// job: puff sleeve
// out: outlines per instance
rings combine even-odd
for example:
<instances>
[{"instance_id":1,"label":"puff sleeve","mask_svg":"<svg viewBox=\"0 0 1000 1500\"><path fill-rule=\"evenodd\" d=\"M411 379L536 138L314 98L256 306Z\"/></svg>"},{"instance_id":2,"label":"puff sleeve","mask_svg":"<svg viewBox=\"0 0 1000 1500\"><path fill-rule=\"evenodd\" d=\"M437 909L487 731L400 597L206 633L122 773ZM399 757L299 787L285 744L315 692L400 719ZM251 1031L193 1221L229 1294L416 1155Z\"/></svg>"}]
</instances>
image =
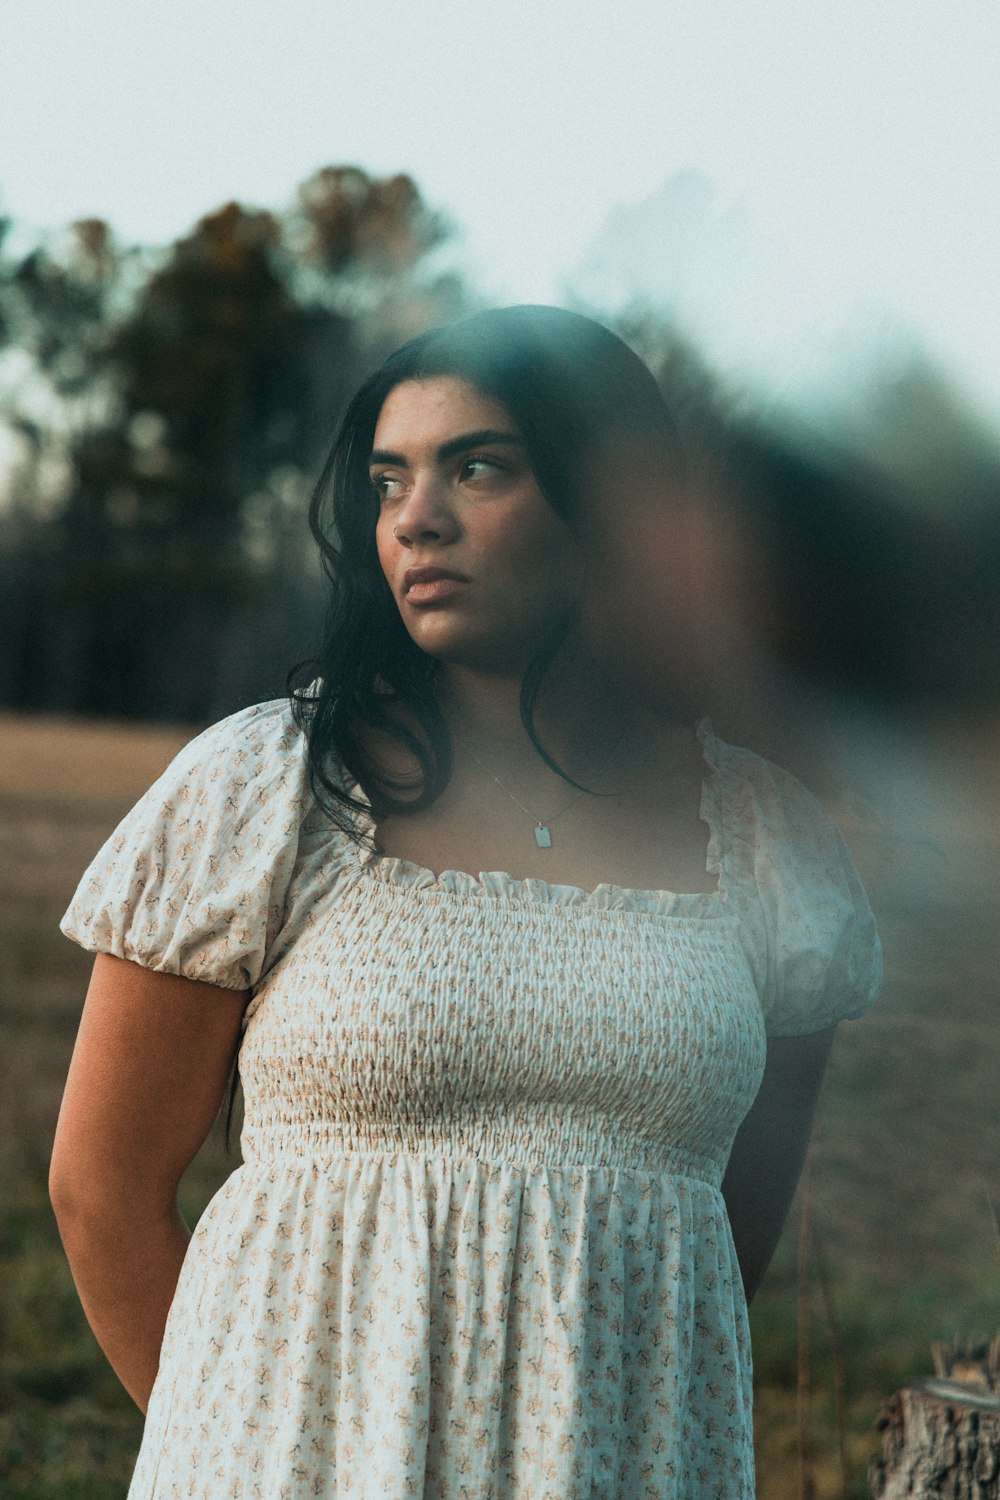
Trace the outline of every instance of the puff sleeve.
<instances>
[{"instance_id":1,"label":"puff sleeve","mask_svg":"<svg viewBox=\"0 0 1000 1500\"><path fill-rule=\"evenodd\" d=\"M876 997L882 982L882 951L870 903L841 833L822 806L793 776L750 752L726 745L707 732L706 753L716 772L714 786L723 837L727 882L739 914L743 944L756 983L768 1036L792 1036L816 1032L863 1014Z\"/></svg>"},{"instance_id":2,"label":"puff sleeve","mask_svg":"<svg viewBox=\"0 0 1000 1500\"><path fill-rule=\"evenodd\" d=\"M268 966L268 956L282 923L286 894L295 865L300 826L310 801L304 743L285 699L243 710L210 727L187 745L119 825L88 867L60 925L63 933L89 951L109 953L152 969L239 990L253 988Z\"/></svg>"},{"instance_id":3,"label":"puff sleeve","mask_svg":"<svg viewBox=\"0 0 1000 1500\"><path fill-rule=\"evenodd\" d=\"M861 881L839 829L813 796L789 774L772 767L774 797L756 853L755 877L763 909L768 959L762 1001L768 1035L787 1036L811 1033L863 1014L874 1000L882 983L882 953L873 913Z\"/></svg>"}]
</instances>

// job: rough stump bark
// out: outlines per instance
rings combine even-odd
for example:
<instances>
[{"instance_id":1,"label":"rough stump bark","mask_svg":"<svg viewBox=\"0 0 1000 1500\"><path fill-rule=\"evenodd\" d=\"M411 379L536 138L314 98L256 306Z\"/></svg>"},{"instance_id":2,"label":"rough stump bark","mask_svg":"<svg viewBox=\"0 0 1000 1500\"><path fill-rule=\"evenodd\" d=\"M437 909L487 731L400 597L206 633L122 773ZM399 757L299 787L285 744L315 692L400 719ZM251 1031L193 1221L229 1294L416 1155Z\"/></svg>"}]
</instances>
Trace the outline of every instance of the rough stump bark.
<instances>
[{"instance_id":1,"label":"rough stump bark","mask_svg":"<svg viewBox=\"0 0 1000 1500\"><path fill-rule=\"evenodd\" d=\"M909 1382L887 1402L879 1422L884 1451L873 1463L869 1475L872 1500L1000 1500L1000 1334L989 1344L948 1343L933 1346L935 1376Z\"/></svg>"}]
</instances>

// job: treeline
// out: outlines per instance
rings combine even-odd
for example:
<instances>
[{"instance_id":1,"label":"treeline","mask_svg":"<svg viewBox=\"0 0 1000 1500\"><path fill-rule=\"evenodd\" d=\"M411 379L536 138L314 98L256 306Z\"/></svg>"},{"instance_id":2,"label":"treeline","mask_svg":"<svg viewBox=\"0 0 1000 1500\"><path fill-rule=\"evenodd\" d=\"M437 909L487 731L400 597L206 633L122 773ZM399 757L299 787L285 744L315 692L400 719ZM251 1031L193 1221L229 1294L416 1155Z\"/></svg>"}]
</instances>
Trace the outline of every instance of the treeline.
<instances>
[{"instance_id":1,"label":"treeline","mask_svg":"<svg viewBox=\"0 0 1000 1500\"><path fill-rule=\"evenodd\" d=\"M321 602L320 578L304 519L309 483L333 432L342 403L370 367L409 335L463 312L468 300L455 277L434 272L432 257L449 232L407 176L375 179L354 168L328 168L302 184L295 207L282 215L229 204L202 219L189 234L163 251L122 250L101 219L76 223L61 241L0 261L0 417L16 438L9 492L2 517L0 700L10 706L198 721L282 689L289 665L312 648Z\"/></svg>"},{"instance_id":2,"label":"treeline","mask_svg":"<svg viewBox=\"0 0 1000 1500\"><path fill-rule=\"evenodd\" d=\"M450 229L406 175L377 179L356 168L329 167L304 182L291 209L277 214L227 203L166 249L123 249L100 218L79 222L63 235L15 255L8 220L0 226L0 425L8 435L6 492L0 504L0 703L15 708L207 722L242 704L282 693L289 665L313 651L323 607L323 583L305 521L309 489L346 399L374 363L416 331L472 310L475 297L445 268ZM821 443L764 421L727 397L681 336L655 316L635 316L620 330L652 365L681 425L697 480L722 519L768 560L762 648L786 671L826 689L907 711L974 709L996 704L1000 691L1000 449L938 372L917 362L871 393L863 421Z\"/></svg>"}]
</instances>

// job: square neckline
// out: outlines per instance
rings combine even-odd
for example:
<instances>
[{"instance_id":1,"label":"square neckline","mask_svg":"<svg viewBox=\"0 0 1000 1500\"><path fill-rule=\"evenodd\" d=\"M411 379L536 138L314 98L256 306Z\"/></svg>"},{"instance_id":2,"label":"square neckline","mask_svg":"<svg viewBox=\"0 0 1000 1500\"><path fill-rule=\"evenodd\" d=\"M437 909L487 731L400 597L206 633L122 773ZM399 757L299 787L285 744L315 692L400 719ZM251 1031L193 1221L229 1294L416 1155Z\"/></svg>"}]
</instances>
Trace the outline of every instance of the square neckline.
<instances>
[{"instance_id":1,"label":"square neckline","mask_svg":"<svg viewBox=\"0 0 1000 1500\"><path fill-rule=\"evenodd\" d=\"M345 778L346 789L366 807L359 818L368 849L363 853L355 846L360 874L397 889L476 899L657 914L707 916L724 914L729 901L725 864L726 843L718 796L720 773L714 732L707 717L695 726L704 768L700 786L699 819L708 829L704 872L716 878L716 889L692 892L621 886L611 882L600 882L590 889L570 883L546 881L543 877L516 877L506 871L433 870L428 866L403 857L380 854L374 844L377 827L371 814L370 801L355 778Z\"/></svg>"}]
</instances>

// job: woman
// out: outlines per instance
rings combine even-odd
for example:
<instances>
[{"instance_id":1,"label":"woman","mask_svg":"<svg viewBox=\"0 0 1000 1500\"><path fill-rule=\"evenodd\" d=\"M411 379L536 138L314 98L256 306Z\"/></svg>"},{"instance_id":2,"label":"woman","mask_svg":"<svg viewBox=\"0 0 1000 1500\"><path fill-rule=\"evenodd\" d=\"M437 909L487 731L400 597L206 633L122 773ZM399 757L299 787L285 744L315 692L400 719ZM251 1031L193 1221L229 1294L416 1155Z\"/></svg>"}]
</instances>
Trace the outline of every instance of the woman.
<instances>
[{"instance_id":1,"label":"woman","mask_svg":"<svg viewBox=\"0 0 1000 1500\"><path fill-rule=\"evenodd\" d=\"M131 1496L478 1497L512 1500L752 1495L751 1381L745 1305L772 1254L799 1170L834 1025L865 1010L877 986L880 954L869 907L838 833L808 794L786 774L658 706L639 704L584 629L595 517L619 462L679 483L680 461L663 401L643 364L604 328L556 308L513 308L479 315L410 342L364 385L347 412L313 505L335 590L320 679L307 692L238 713L194 739L123 823L85 876L62 927L97 956L60 1120L52 1168L53 1198L86 1313L121 1379L149 1416ZM216 1115L240 1032L245 1161L212 1201L190 1241L175 1207L177 1183Z\"/></svg>"}]
</instances>

